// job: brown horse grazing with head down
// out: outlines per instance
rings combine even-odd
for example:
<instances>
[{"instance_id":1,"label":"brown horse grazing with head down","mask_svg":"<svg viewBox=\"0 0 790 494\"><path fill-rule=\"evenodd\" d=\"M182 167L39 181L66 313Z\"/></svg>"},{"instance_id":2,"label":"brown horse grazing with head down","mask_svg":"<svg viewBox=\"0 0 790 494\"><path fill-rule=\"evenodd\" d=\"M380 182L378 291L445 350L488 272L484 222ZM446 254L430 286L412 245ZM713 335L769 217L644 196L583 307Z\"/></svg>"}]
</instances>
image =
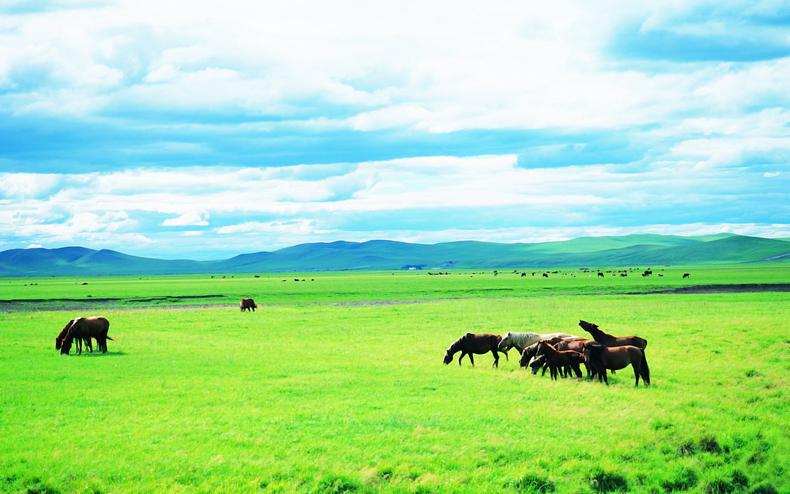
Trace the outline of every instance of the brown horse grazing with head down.
<instances>
[{"instance_id":1,"label":"brown horse grazing with head down","mask_svg":"<svg viewBox=\"0 0 790 494\"><path fill-rule=\"evenodd\" d=\"M446 365L452 362L454 354L460 351L461 355L458 360L459 366L464 355L469 355L470 362L474 367L474 361L473 354L484 354L490 351L494 357L493 367L498 367L499 356L498 351L498 346L502 336L493 334L481 334L467 333L451 344L446 351L443 362ZM506 357L507 359L507 353L503 352Z\"/></svg>"},{"instance_id":2,"label":"brown horse grazing with head down","mask_svg":"<svg viewBox=\"0 0 790 494\"><path fill-rule=\"evenodd\" d=\"M109 322L105 317L92 317L84 318L80 317L73 320L67 329L62 341L60 350L62 354L69 354L71 347L73 341L77 339L86 339L95 338L97 341L98 349L103 353L107 353L107 340L114 340L108 336Z\"/></svg>"},{"instance_id":3,"label":"brown horse grazing with head down","mask_svg":"<svg viewBox=\"0 0 790 494\"><path fill-rule=\"evenodd\" d=\"M608 334L600 330L598 326L595 324L580 320L579 325L580 327L591 334L596 342L608 347L626 346L627 345L634 346L643 350L647 347L647 340L637 336L632 336L616 337Z\"/></svg>"},{"instance_id":4,"label":"brown horse grazing with head down","mask_svg":"<svg viewBox=\"0 0 790 494\"><path fill-rule=\"evenodd\" d=\"M77 354L81 354L83 344L92 354L92 344L90 338L75 338L75 342L76 350ZM71 326L75 320L71 319L61 331L56 338L56 344L55 346L56 350L60 350L64 339L68 330Z\"/></svg>"},{"instance_id":5,"label":"brown horse grazing with head down","mask_svg":"<svg viewBox=\"0 0 790 494\"><path fill-rule=\"evenodd\" d=\"M541 353L545 358L548 363L550 372L552 379L556 380L559 373L564 369L566 374L570 375L571 369L580 379L582 375L579 365L584 362L584 358L582 354L576 351L570 350L557 350L554 346L544 341L539 343Z\"/></svg>"},{"instance_id":6,"label":"brown horse grazing with head down","mask_svg":"<svg viewBox=\"0 0 790 494\"><path fill-rule=\"evenodd\" d=\"M245 311L245 310L254 312L257 307L258 307L254 300L252 298L246 297L240 300L240 311Z\"/></svg>"},{"instance_id":7,"label":"brown horse grazing with head down","mask_svg":"<svg viewBox=\"0 0 790 494\"><path fill-rule=\"evenodd\" d=\"M640 376L646 385L650 385L650 376L648 364L645 355L644 350L634 346L627 346L609 347L599 344L590 344L585 347L584 357L589 366L593 368L598 375L599 381L604 380L608 386L608 379L606 374L606 370L617 370L622 369L630 364L634 368L635 382L635 386L638 386Z\"/></svg>"}]
</instances>

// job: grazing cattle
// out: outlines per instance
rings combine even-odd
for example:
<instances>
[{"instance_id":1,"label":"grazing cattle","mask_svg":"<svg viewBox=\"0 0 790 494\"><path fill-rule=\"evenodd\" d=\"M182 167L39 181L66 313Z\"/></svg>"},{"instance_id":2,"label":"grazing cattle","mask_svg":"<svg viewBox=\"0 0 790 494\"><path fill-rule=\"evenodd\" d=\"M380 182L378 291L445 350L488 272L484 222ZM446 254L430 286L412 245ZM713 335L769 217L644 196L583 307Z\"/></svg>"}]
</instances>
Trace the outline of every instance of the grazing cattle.
<instances>
[{"instance_id":1,"label":"grazing cattle","mask_svg":"<svg viewBox=\"0 0 790 494\"><path fill-rule=\"evenodd\" d=\"M605 346L612 347L631 345L644 350L648 344L646 339L636 336L632 336L616 337L608 334L600 330L598 325L581 320L580 319L579 324L580 327L591 334L595 341Z\"/></svg>"},{"instance_id":2,"label":"grazing cattle","mask_svg":"<svg viewBox=\"0 0 790 494\"><path fill-rule=\"evenodd\" d=\"M499 351L504 352L514 347L518 349L520 353L527 347L541 340L556 338L573 337L572 335L561 333L540 334L529 332L507 332L499 344Z\"/></svg>"},{"instance_id":3,"label":"grazing cattle","mask_svg":"<svg viewBox=\"0 0 790 494\"><path fill-rule=\"evenodd\" d=\"M258 306L252 298L247 297L240 300L240 311L252 311L254 312Z\"/></svg>"},{"instance_id":4,"label":"grazing cattle","mask_svg":"<svg viewBox=\"0 0 790 494\"><path fill-rule=\"evenodd\" d=\"M540 341L538 345L549 366L550 374L552 379L556 380L559 373L564 369L566 374L570 374L571 369L579 379L583 376L580 369L580 364L584 363L584 357L582 353L571 350L558 350L549 343L545 341Z\"/></svg>"},{"instance_id":5,"label":"grazing cattle","mask_svg":"<svg viewBox=\"0 0 790 494\"><path fill-rule=\"evenodd\" d=\"M598 344L590 344L585 347L584 352L584 356L586 364L593 368L598 375L599 381L603 380L608 386L608 378L606 374L606 370L619 370L625 368L630 364L634 369L635 381L635 386L638 386L640 376L646 385L650 385L650 377L648 364L645 355L644 350L634 346L626 345L628 346L609 347Z\"/></svg>"},{"instance_id":6,"label":"grazing cattle","mask_svg":"<svg viewBox=\"0 0 790 494\"><path fill-rule=\"evenodd\" d=\"M604 273L600 272L598 272L597 275L599 277L603 277L605 276Z\"/></svg>"},{"instance_id":7,"label":"grazing cattle","mask_svg":"<svg viewBox=\"0 0 790 494\"><path fill-rule=\"evenodd\" d=\"M549 276L548 274L544 272L542 275L543 277L548 278Z\"/></svg>"},{"instance_id":8,"label":"grazing cattle","mask_svg":"<svg viewBox=\"0 0 790 494\"><path fill-rule=\"evenodd\" d=\"M642 273L643 278L644 277L648 277L652 275L653 274L652 270L647 270Z\"/></svg>"},{"instance_id":9,"label":"grazing cattle","mask_svg":"<svg viewBox=\"0 0 790 494\"><path fill-rule=\"evenodd\" d=\"M95 338L97 342L98 349L103 353L107 353L107 340L114 340L108 336L109 322L105 317L91 317L85 318L81 317L73 320L67 329L61 343L61 354L69 354L72 344L75 340Z\"/></svg>"},{"instance_id":10,"label":"grazing cattle","mask_svg":"<svg viewBox=\"0 0 790 494\"><path fill-rule=\"evenodd\" d=\"M84 338L80 337L75 339L76 353L81 355L83 344L92 354L92 347L91 338ZM60 332L56 338L56 342L55 349L60 350L68 330L74 322L74 319L71 319Z\"/></svg>"},{"instance_id":11,"label":"grazing cattle","mask_svg":"<svg viewBox=\"0 0 790 494\"><path fill-rule=\"evenodd\" d=\"M520 275L520 277L526 277L526 272L522 272Z\"/></svg>"},{"instance_id":12,"label":"grazing cattle","mask_svg":"<svg viewBox=\"0 0 790 494\"><path fill-rule=\"evenodd\" d=\"M460 366L462 360L465 355L469 355L470 362L474 367L474 361L473 354L484 354L490 351L494 357L493 367L498 367L499 356L498 353L498 345L501 340L501 336L493 334L481 334L467 333L451 344L451 345L446 351L443 362L446 365L452 362L454 354L460 351L461 355L457 361Z\"/></svg>"},{"instance_id":13,"label":"grazing cattle","mask_svg":"<svg viewBox=\"0 0 790 494\"><path fill-rule=\"evenodd\" d=\"M686 279L690 277L690 273L684 273L682 276L683 279Z\"/></svg>"}]
</instances>

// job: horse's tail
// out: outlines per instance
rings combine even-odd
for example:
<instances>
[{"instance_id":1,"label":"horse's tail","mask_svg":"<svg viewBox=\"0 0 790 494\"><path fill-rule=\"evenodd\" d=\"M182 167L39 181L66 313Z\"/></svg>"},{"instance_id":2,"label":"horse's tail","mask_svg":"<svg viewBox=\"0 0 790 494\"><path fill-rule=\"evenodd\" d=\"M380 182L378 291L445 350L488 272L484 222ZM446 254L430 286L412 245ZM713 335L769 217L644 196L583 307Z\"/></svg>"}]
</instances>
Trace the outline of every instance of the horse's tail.
<instances>
[{"instance_id":1,"label":"horse's tail","mask_svg":"<svg viewBox=\"0 0 790 494\"><path fill-rule=\"evenodd\" d=\"M104 336L106 337L106 339L113 341L115 340L113 338L108 336L109 335Z\"/></svg>"},{"instance_id":2,"label":"horse's tail","mask_svg":"<svg viewBox=\"0 0 790 494\"><path fill-rule=\"evenodd\" d=\"M645 383L649 385L650 383L650 373L644 350L642 352L641 361L642 373L642 377Z\"/></svg>"}]
</instances>

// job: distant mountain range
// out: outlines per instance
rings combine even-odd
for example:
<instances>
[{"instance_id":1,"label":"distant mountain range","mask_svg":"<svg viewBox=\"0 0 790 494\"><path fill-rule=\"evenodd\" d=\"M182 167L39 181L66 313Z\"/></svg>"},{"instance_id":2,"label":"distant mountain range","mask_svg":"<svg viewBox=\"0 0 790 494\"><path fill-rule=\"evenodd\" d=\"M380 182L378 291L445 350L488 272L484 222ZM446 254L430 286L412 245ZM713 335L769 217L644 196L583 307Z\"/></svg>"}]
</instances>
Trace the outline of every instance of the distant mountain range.
<instances>
[{"instance_id":1,"label":"distant mountain range","mask_svg":"<svg viewBox=\"0 0 790 494\"><path fill-rule=\"evenodd\" d=\"M307 243L274 251L243 254L227 259L214 261L168 260L133 256L110 250L95 250L82 247L14 249L0 252L0 276L164 274L238 273L301 271L506 268L577 267L775 262L788 262L790 258L790 241L726 234L692 237L646 234L624 236L588 237L558 242L508 244L468 241L428 244L418 244L381 240L355 242Z\"/></svg>"}]
</instances>

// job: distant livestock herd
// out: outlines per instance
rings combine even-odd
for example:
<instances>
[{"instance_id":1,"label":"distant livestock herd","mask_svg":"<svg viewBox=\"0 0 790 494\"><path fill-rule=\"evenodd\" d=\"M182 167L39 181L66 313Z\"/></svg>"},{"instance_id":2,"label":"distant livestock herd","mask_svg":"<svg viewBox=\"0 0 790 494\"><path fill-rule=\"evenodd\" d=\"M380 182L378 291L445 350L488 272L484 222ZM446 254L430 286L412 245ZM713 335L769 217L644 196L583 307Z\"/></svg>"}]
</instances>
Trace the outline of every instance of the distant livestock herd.
<instances>
[{"instance_id":1,"label":"distant livestock herd","mask_svg":"<svg viewBox=\"0 0 790 494\"><path fill-rule=\"evenodd\" d=\"M595 324L581 320L578 325L593 336L593 340L563 333L540 334L528 332L524 333L509 332L504 335L466 333L448 347L443 360L444 364L451 363L456 353L461 353L458 359L459 366L466 355L474 367L474 354L492 353L494 357L493 367L498 367L500 352L507 356L509 349L516 348L521 355L520 365L525 368L529 366L534 374L542 370L542 375L549 369L551 378L576 376L582 378L581 365L585 366L588 378L595 378L608 384L607 371L616 371L631 365L634 371L636 387L641 377L646 385L650 385L650 373L645 354L647 340L637 336L615 337L604 332Z\"/></svg>"}]
</instances>

